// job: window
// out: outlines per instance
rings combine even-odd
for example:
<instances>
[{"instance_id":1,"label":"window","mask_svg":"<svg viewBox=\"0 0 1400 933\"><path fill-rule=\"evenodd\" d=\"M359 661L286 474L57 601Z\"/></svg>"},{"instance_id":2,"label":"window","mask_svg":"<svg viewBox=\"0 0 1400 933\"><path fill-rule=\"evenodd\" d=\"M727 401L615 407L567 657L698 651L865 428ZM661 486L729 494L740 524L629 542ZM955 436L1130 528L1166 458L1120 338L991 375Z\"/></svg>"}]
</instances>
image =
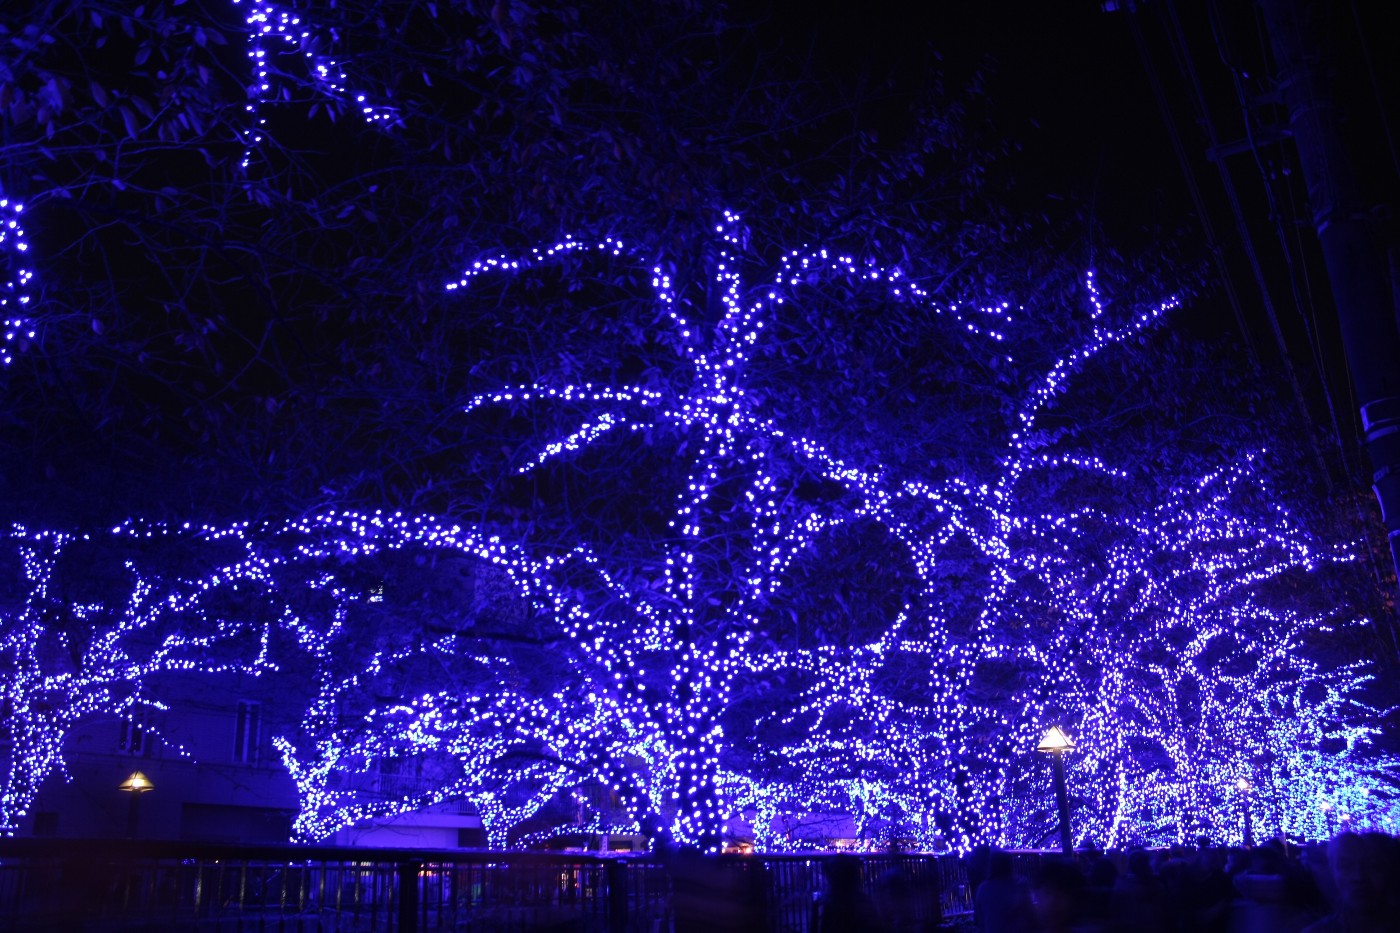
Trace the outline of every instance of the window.
<instances>
[{"instance_id":1,"label":"window","mask_svg":"<svg viewBox=\"0 0 1400 933\"><path fill-rule=\"evenodd\" d=\"M58 835L59 815L58 811L36 811L34 815L33 835L37 837L51 837Z\"/></svg>"},{"instance_id":2,"label":"window","mask_svg":"<svg viewBox=\"0 0 1400 933\"><path fill-rule=\"evenodd\" d=\"M129 717L121 722L118 744L119 751L135 756L149 757L152 753L156 736L154 728L152 711L145 708L135 708Z\"/></svg>"},{"instance_id":3,"label":"window","mask_svg":"<svg viewBox=\"0 0 1400 933\"><path fill-rule=\"evenodd\" d=\"M377 769L376 791L390 798L409 796L423 792L425 788L422 778L422 758L401 756L389 756L378 759Z\"/></svg>"},{"instance_id":4,"label":"window","mask_svg":"<svg viewBox=\"0 0 1400 933\"><path fill-rule=\"evenodd\" d=\"M239 701L237 708L233 749L233 759L237 762L254 764L260 761L260 703L248 701Z\"/></svg>"}]
</instances>

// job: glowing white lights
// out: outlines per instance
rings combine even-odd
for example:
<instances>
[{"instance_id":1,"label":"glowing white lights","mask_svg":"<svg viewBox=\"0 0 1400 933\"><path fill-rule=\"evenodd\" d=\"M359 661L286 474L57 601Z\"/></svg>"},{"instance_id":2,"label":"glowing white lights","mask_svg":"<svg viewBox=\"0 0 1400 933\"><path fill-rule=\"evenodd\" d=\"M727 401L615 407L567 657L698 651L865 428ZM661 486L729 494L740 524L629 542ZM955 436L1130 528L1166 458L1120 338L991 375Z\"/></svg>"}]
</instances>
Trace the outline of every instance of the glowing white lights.
<instances>
[{"instance_id":1,"label":"glowing white lights","mask_svg":"<svg viewBox=\"0 0 1400 933\"><path fill-rule=\"evenodd\" d=\"M262 112L263 106L279 101L285 90L277 85L278 76L271 59L277 50L297 52L303 56L309 82L319 95L358 114L369 124L391 125L400 119L393 108L371 103L365 93L353 91L347 85L348 78L335 58L319 49L316 25L304 20L295 10L262 0L231 0L236 5L243 6L248 33L248 56L253 70L253 82L249 88L249 103L245 106L253 125L247 135L243 166L247 167L254 152L263 140L266 118Z\"/></svg>"},{"instance_id":2,"label":"glowing white lights","mask_svg":"<svg viewBox=\"0 0 1400 933\"><path fill-rule=\"evenodd\" d=\"M1104 302L1090 277L1084 338L1034 379L1006 424L992 475L898 480L878 464L858 466L765 417L749 388L755 348L776 316L822 285L839 281L934 310L964 338L1005 360L1011 305L940 309L902 271L816 249L788 252L768 283L745 286L741 219L726 213L715 229L712 320L698 319L659 262L646 265L653 304L684 369L674 388L533 382L474 398L463 417L497 405L545 407L571 420L516 461L520 473L566 468L583 452L668 443L685 468L676 487L647 489L635 506L663 511L651 549L615 566L605 542L507 542L490 530L414 513L327 511L284 522L196 527L123 524L105 533L108 543L177 539L234 553L175 582L131 562L131 597L122 605L64 605L49 581L71 537L16 528L3 538L21 557L28 600L3 616L0 669L13 755L0 804L0 823L11 828L45 776L61 766L62 738L84 716L127 716L154 699L148 683L160 673L315 667L315 682L298 732L274 741L299 794L298 837L320 840L345 827L455 799L472 801L496 847L577 831L666 833L679 840L717 848L728 821L743 813L761 850L810 845L782 831L785 816L846 812L866 847L897 834L928 850L1038 842L1050 796L1035 744L1056 723L1075 738L1067 769L1080 837L1111 845L1232 832L1244 804L1261 828L1319 837L1338 813L1379 825L1400 815L1355 698L1367 675L1359 664L1329 670L1309 659L1307 640L1344 621L1346 613L1302 605L1307 580L1348 557L1316 546L1276 502L1249 457L1122 515L1096 499L1038 501L1034 477L1065 473L1132 488L1132 474L1043 433L1037 417L1086 362L1157 321L1173 302L1121 314ZM396 618L402 596L381 578L356 578L362 566L393 556L462 561L480 581L495 580L489 625L463 607L429 634L367 637L358 620ZM799 639L804 603L794 582L860 537L878 543L871 559L897 596L864 613L858 636ZM550 248L477 262L447 289L466 296L480 275L520 276L563 255L641 261L622 241L564 239ZM226 612L220 594L257 593L258 620ZM53 620L78 615L90 621L83 643ZM1243 804L1232 788L1241 779L1254 788ZM414 782L388 781L411 761ZM820 497L797 492L812 480L824 486Z\"/></svg>"},{"instance_id":3,"label":"glowing white lights","mask_svg":"<svg viewBox=\"0 0 1400 933\"><path fill-rule=\"evenodd\" d=\"M1080 840L1108 846L1185 843L1204 833L1219 842L1240 842L1240 805L1248 806L1256 826L1306 839L1329 835L1315 799L1344 799L1378 821L1400 809L1388 774L1397 762L1367 748L1373 715L1356 701L1368 677L1360 662L1329 668L1310 659L1316 640L1336 625L1359 622L1324 597L1311 609L1298 581L1352 559L1347 553L1320 549L1294 524L1248 459L1170 494L1168 500L1142 516L1115 517L1088 507L1067 523L1045 516L1019 526L1032 539L1016 549L1038 560L1025 566L1044 582L1046 597L1032 612L1060 620L1045 636L1018 649L1042 671L1011 730L1030 738L1047 721L1063 715L1079 746L1070 769L1071 796L1081 802L1074 821ZM1032 842L1045 792L1044 774L1037 779L1008 777L999 791L998 841L1011 846ZM1255 790L1243 804L1230 790L1242 781ZM1091 535L1094 543L1085 560L1084 540Z\"/></svg>"},{"instance_id":4,"label":"glowing white lights","mask_svg":"<svg viewBox=\"0 0 1400 933\"><path fill-rule=\"evenodd\" d=\"M28 248L21 220L24 208L22 204L12 199L0 197L0 255L4 260L6 272L0 283L0 347L0 365L11 364L16 346L35 338L32 319L27 314L31 297L30 290L33 274L27 255Z\"/></svg>"},{"instance_id":5,"label":"glowing white lights","mask_svg":"<svg viewBox=\"0 0 1400 933\"><path fill-rule=\"evenodd\" d=\"M222 568L196 582L168 581L126 562L127 590L119 601L109 604L68 601L54 579L66 551L88 549L94 542L115 543L135 529L124 526L107 535L79 536L50 532L32 532L17 526L0 536L7 568L16 558L21 579L5 582L24 591L21 603L0 609L0 699L6 711L0 730L8 749L0 794L0 832L12 833L48 774L63 767L63 741L79 722L101 717L131 721L163 705L144 689L153 676L174 673L261 672L272 668L268 653L269 623L229 616L217 598L231 590L255 588L260 577L256 563ZM185 754L179 746L168 746L171 754Z\"/></svg>"}]
</instances>

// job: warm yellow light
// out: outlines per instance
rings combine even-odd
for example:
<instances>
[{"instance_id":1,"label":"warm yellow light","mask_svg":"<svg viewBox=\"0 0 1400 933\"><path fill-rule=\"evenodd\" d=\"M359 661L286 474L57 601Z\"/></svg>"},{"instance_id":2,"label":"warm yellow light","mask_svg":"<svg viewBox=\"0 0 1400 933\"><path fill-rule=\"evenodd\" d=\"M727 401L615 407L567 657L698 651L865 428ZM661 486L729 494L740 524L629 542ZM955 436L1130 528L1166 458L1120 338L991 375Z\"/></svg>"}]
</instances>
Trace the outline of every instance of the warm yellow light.
<instances>
[{"instance_id":1,"label":"warm yellow light","mask_svg":"<svg viewBox=\"0 0 1400 933\"><path fill-rule=\"evenodd\" d=\"M1045 734L1036 750L1041 752L1054 753L1066 752L1074 750L1075 745L1068 735L1058 726L1052 726Z\"/></svg>"},{"instance_id":2,"label":"warm yellow light","mask_svg":"<svg viewBox=\"0 0 1400 933\"><path fill-rule=\"evenodd\" d=\"M1240 777L1236 783L1236 787L1240 792L1245 793L1251 790L1251 784L1246 778Z\"/></svg>"},{"instance_id":3,"label":"warm yellow light","mask_svg":"<svg viewBox=\"0 0 1400 933\"><path fill-rule=\"evenodd\" d=\"M119 785L119 789L126 792L141 793L148 791L153 790L154 786L146 776L141 772L137 771L132 773L126 780Z\"/></svg>"}]
</instances>

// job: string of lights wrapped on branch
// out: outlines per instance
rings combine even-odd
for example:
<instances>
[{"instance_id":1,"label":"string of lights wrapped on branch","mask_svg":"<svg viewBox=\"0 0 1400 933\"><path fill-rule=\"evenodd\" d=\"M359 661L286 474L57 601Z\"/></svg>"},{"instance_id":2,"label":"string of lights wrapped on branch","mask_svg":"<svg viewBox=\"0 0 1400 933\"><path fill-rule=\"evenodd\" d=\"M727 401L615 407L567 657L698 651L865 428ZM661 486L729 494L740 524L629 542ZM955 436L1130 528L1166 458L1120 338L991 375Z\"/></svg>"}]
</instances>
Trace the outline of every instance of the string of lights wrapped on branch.
<instances>
[{"instance_id":1,"label":"string of lights wrapped on branch","mask_svg":"<svg viewBox=\"0 0 1400 933\"><path fill-rule=\"evenodd\" d=\"M787 252L767 285L745 286L742 220L729 212L714 229L714 321L683 311L682 286L617 240L566 240L523 257L483 260L447 289L463 295L478 276L522 277L566 255L640 263L687 376L674 388L533 382L477 396L462 417L500 406L549 407L574 425L519 457L517 473L567 469L586 452L634 442L672 443L685 468L676 488L638 500L666 516L653 554L616 568L600 546L507 540L493 530L406 512L323 512L296 520L223 526L122 524L99 536L12 529L4 539L19 557L26 602L4 614L4 691L15 713L1 726L12 743L0 818L11 829L61 763L64 738L83 721L160 705L167 675L237 671L256 677L310 661L316 672L297 734L275 738L302 805L294 829L303 840L455 798L473 803L494 846L518 845L587 826L717 848L736 817L751 825L758 849L783 850L815 844L783 828L798 814L848 814L857 845L963 850L980 842L1033 846L1055 827L1048 776L1027 753L1052 723L1077 739L1065 782L1077 840L1113 845L1238 834L1242 825L1315 837L1328 825L1320 801L1378 827L1394 819L1393 761L1368 748L1375 719L1357 700L1368 676L1362 663L1327 668L1309 658L1307 640L1359 619L1278 605L1267 593L1273 582L1305 580L1351 558L1314 544L1269 493L1252 458L1205 476L1143 513L1113 516L1095 502L1042 503L1027 491L1033 474L1071 472L1124 483L1132 476L1097 457L1057 449L1039 429L1039 414L1087 362L1158 321L1174 301L1114 317L1090 279L1086 333L1028 387L993 476L902 480L880 465L857 466L764 416L746 381L765 329L806 293L840 281L894 302L931 302L900 270L817 249ZM374 575L378 561L408 553L463 559L478 579L500 578L492 625L376 640L361 627L404 608ZM795 583L857 531L882 541L884 571L906 596L869 617L857 638L807 645L790 637L804 606ZM70 602L53 582L57 561L92 542L130 553L124 597ZM986 567L964 584L980 611L970 632L957 632L939 575L954 550L971 548ZM1004 359L1010 304L931 310ZM142 542L180 541L209 560L206 571L175 576L141 564ZM367 778L393 761L414 762L423 781L402 794L368 793ZM977 688L987 665L1013 668L1023 686L993 702ZM1048 622L1028 633L1003 622L1031 608ZM255 593L259 617L235 614L226 598ZM1240 824L1237 780L1249 780L1251 824ZM826 483L822 496L798 494L803 477ZM82 616L86 641L54 620Z\"/></svg>"},{"instance_id":2,"label":"string of lights wrapped on branch","mask_svg":"<svg viewBox=\"0 0 1400 933\"><path fill-rule=\"evenodd\" d=\"M31 287L33 271L27 256L28 248L21 219L24 209L23 204L10 198L0 196L0 256L5 259L6 272L0 288L0 333L4 334L0 346L0 366L7 366L12 362L14 349L35 338L34 324L30 317Z\"/></svg>"},{"instance_id":3,"label":"string of lights wrapped on branch","mask_svg":"<svg viewBox=\"0 0 1400 933\"><path fill-rule=\"evenodd\" d=\"M279 50L301 55L306 69L307 82L324 102L332 106L343 106L357 113L370 125L392 126L401 119L394 108L372 102L367 93L350 90L347 77L336 57L323 50L331 44L317 34L323 31L294 9L260 0L231 0L234 5L242 7L248 32L247 56L251 64L253 81L249 86L246 108L251 124L246 133L242 167L246 169L264 138L266 119L262 109L286 98L288 77L274 68L270 59Z\"/></svg>"}]
</instances>

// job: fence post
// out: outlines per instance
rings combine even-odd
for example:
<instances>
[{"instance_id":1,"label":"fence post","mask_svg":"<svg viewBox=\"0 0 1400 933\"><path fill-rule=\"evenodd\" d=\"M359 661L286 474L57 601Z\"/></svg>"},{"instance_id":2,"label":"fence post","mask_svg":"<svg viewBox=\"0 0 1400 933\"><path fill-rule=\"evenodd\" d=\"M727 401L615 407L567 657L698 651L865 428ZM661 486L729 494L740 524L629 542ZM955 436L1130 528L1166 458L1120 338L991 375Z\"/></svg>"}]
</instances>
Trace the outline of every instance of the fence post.
<instances>
[{"instance_id":1,"label":"fence post","mask_svg":"<svg viewBox=\"0 0 1400 933\"><path fill-rule=\"evenodd\" d=\"M624 860L615 857L608 860L606 864L606 879L608 890L608 933L625 933L627 927L629 904L628 889L627 864Z\"/></svg>"},{"instance_id":2,"label":"fence post","mask_svg":"<svg viewBox=\"0 0 1400 933\"><path fill-rule=\"evenodd\" d=\"M419 880L422 863L418 861L406 861L399 864L397 869L398 903L398 933L417 933L418 925L419 891Z\"/></svg>"}]
</instances>

